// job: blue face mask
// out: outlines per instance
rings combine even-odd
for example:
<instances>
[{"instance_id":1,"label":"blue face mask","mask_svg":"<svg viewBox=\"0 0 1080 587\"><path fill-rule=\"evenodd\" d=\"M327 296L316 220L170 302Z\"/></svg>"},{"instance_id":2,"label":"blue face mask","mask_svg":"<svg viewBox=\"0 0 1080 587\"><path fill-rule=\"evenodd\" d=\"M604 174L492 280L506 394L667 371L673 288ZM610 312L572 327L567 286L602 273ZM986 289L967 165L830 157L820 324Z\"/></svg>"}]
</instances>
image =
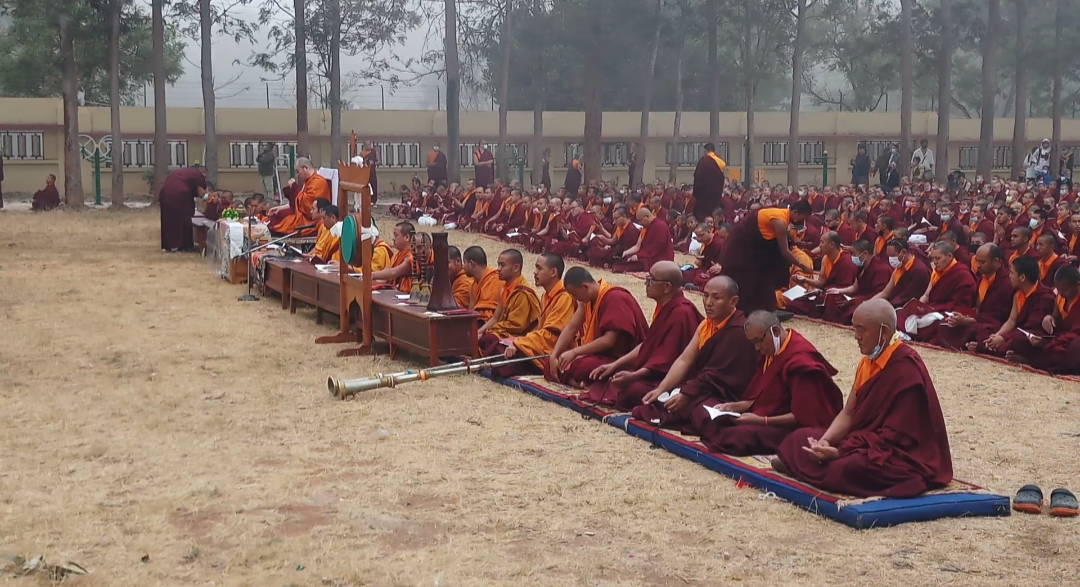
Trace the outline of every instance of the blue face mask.
<instances>
[{"instance_id":1,"label":"blue face mask","mask_svg":"<svg viewBox=\"0 0 1080 587\"><path fill-rule=\"evenodd\" d=\"M1039 223L1039 219L1035 218L1033 218L1029 220L1029 228L1033 230L1037 228Z\"/></svg>"},{"instance_id":2,"label":"blue face mask","mask_svg":"<svg viewBox=\"0 0 1080 587\"><path fill-rule=\"evenodd\" d=\"M853 264L858 267L862 267L864 264L863 260L859 257L855 255L852 259Z\"/></svg>"},{"instance_id":3,"label":"blue face mask","mask_svg":"<svg viewBox=\"0 0 1080 587\"><path fill-rule=\"evenodd\" d=\"M951 214L943 214L939 216L943 222L949 222L951 218Z\"/></svg>"},{"instance_id":4,"label":"blue face mask","mask_svg":"<svg viewBox=\"0 0 1080 587\"><path fill-rule=\"evenodd\" d=\"M879 330L879 341L870 354L866 355L867 358L871 360L876 360L883 352L885 348L885 342L882 338L884 325L882 325Z\"/></svg>"}]
</instances>

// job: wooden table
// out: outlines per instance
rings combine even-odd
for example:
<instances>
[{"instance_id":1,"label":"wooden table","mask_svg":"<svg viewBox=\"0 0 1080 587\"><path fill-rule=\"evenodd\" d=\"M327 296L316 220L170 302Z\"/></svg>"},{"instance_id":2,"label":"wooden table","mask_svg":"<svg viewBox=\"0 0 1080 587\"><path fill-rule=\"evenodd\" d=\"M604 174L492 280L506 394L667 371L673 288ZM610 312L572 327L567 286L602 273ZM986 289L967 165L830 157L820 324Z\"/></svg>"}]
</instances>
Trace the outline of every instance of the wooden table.
<instances>
[{"instance_id":1,"label":"wooden table","mask_svg":"<svg viewBox=\"0 0 1080 587\"><path fill-rule=\"evenodd\" d=\"M291 296L291 272L294 267L303 263L289 261L279 258L270 258L266 260L266 278L264 282L264 288L263 295L267 296L269 292L277 292L281 297L281 305L282 309L289 309Z\"/></svg>"},{"instance_id":2,"label":"wooden table","mask_svg":"<svg viewBox=\"0 0 1080 587\"><path fill-rule=\"evenodd\" d=\"M478 357L477 313L451 315L429 313L424 306L408 304L396 297L402 294L396 290L380 290L372 292L372 309L373 335L387 341L390 347L390 358L395 358L399 347L418 354L427 355L432 366L440 364L440 357L467 355L473 357Z\"/></svg>"},{"instance_id":3,"label":"wooden table","mask_svg":"<svg viewBox=\"0 0 1080 587\"><path fill-rule=\"evenodd\" d=\"M198 252L204 252L206 248L207 235L210 228L214 225L214 221L208 219L201 215L197 215L192 218L192 226L194 243Z\"/></svg>"},{"instance_id":4,"label":"wooden table","mask_svg":"<svg viewBox=\"0 0 1080 587\"><path fill-rule=\"evenodd\" d=\"M291 313L295 314L297 302L303 302L314 306L316 310L316 324L322 324L324 312L329 312L336 315L340 315L340 286L338 273L320 273L311 263L293 263L291 268L288 272L290 282L288 307Z\"/></svg>"}]
</instances>

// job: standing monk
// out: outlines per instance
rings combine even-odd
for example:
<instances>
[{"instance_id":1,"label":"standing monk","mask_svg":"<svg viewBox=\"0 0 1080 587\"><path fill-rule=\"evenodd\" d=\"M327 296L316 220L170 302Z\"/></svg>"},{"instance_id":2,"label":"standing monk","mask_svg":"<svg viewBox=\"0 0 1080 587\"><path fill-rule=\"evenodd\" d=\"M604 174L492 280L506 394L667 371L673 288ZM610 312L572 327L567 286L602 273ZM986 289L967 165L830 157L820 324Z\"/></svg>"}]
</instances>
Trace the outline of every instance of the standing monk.
<instances>
[{"instance_id":1,"label":"standing monk","mask_svg":"<svg viewBox=\"0 0 1080 587\"><path fill-rule=\"evenodd\" d=\"M583 390L596 368L631 351L644 339L648 326L636 299L625 289L612 286L602 281L597 282L585 268L575 267L567 271L564 283L566 289L578 303L574 317L561 334L548 361L547 377Z\"/></svg>"},{"instance_id":2,"label":"standing monk","mask_svg":"<svg viewBox=\"0 0 1080 587\"><path fill-rule=\"evenodd\" d=\"M474 159L474 174L476 186L482 189L490 186L494 183L495 175L494 157L488 146L483 141L479 141L478 146L473 155Z\"/></svg>"},{"instance_id":3,"label":"standing monk","mask_svg":"<svg viewBox=\"0 0 1080 587\"><path fill-rule=\"evenodd\" d=\"M371 190L371 196L370 200L372 205L377 204L379 192L378 189L377 168L381 163L378 152L373 145L367 148L362 143L360 146L360 155L366 165L371 166L371 174L369 182Z\"/></svg>"},{"instance_id":4,"label":"standing monk","mask_svg":"<svg viewBox=\"0 0 1080 587\"><path fill-rule=\"evenodd\" d=\"M693 303L685 298L682 292L682 272L674 262L660 261L651 268L645 282L646 296L657 303L651 326L643 341L629 353L592 371L591 378L594 382L579 399L606 405L617 405L619 409L628 411L639 405L643 396L653 389L661 381L695 333L702 317Z\"/></svg>"},{"instance_id":5,"label":"standing monk","mask_svg":"<svg viewBox=\"0 0 1080 587\"><path fill-rule=\"evenodd\" d=\"M745 313L760 309L773 312L776 308L775 290L789 283L789 266L794 265L809 273L813 273L813 267L797 259L790 250L788 242L789 225L800 226L811 214L811 208L805 200L791 205L789 209L777 208L760 209L752 212L734 226L722 253L721 274L731 277L739 285L741 310Z\"/></svg>"},{"instance_id":6,"label":"standing monk","mask_svg":"<svg viewBox=\"0 0 1080 587\"><path fill-rule=\"evenodd\" d=\"M534 280L537 286L545 290L541 305L539 321L535 329L525 335L508 340L504 355L508 359L521 355L532 357L538 357L552 353L560 335L573 317L576 307L576 301L564 288L562 278L565 264L562 258L553 254L539 255L534 268ZM498 377L544 373L546 364L545 359L537 359L527 363L520 363L493 370L493 374Z\"/></svg>"},{"instance_id":7,"label":"standing monk","mask_svg":"<svg viewBox=\"0 0 1080 587\"><path fill-rule=\"evenodd\" d=\"M203 197L207 188L206 180L207 172L203 167L180 168L168 175L159 192L161 246L163 251L190 251L194 249L194 240L192 220L195 210L195 199Z\"/></svg>"},{"instance_id":8,"label":"standing monk","mask_svg":"<svg viewBox=\"0 0 1080 587\"><path fill-rule=\"evenodd\" d=\"M534 290L527 284L522 275L523 258L519 250L509 248L500 254L497 261L498 275L503 284L501 293L494 314L478 331L480 338L479 345L484 351L484 356L504 352L500 347L503 339L525 335L537 325L541 308Z\"/></svg>"},{"instance_id":9,"label":"standing monk","mask_svg":"<svg viewBox=\"0 0 1080 587\"><path fill-rule=\"evenodd\" d=\"M705 153L696 166L693 185L694 215L698 222L703 222L721 203L725 181L726 162L715 154L715 144L707 143L704 148Z\"/></svg>"},{"instance_id":10,"label":"standing monk","mask_svg":"<svg viewBox=\"0 0 1080 587\"><path fill-rule=\"evenodd\" d=\"M760 355L754 375L742 400L720 405L716 409L742 415L713 417L704 410L694 413L704 445L714 452L739 456L775 454L780 445L794 429L805 427L820 428L828 426L843 408L843 394L832 379L838 372L808 340L793 330L784 329L774 313L759 311L749 316L744 327L744 335L756 348Z\"/></svg>"},{"instance_id":11,"label":"standing monk","mask_svg":"<svg viewBox=\"0 0 1080 587\"><path fill-rule=\"evenodd\" d=\"M310 159L302 157L296 160L295 165L296 176L303 184L298 184L296 179L290 179L283 192L290 203L286 206L281 206L270 210L269 215L271 233L278 236L292 233L301 227L313 224L312 208L316 199L322 198L332 202L334 198L329 181L318 175ZM308 236L315 233L315 227L301 230L298 236Z\"/></svg>"},{"instance_id":12,"label":"standing monk","mask_svg":"<svg viewBox=\"0 0 1080 587\"><path fill-rule=\"evenodd\" d=\"M920 356L897 337L895 310L884 300L871 300L861 305L854 314L854 334L863 357L858 367L853 388L843 409L827 428L803 428L791 433L780 446L772 465L776 471L830 492L860 497L881 497L909 498L948 485L953 477L949 441L944 419L934 386Z\"/></svg>"},{"instance_id":13,"label":"standing monk","mask_svg":"<svg viewBox=\"0 0 1080 587\"><path fill-rule=\"evenodd\" d=\"M640 206L637 212L638 223L642 226L637 244L622 253L623 263L616 264L614 271L618 273L633 271L649 271L654 264L661 261L674 261L674 247L669 228L665 220L656 216L647 206Z\"/></svg>"},{"instance_id":14,"label":"standing monk","mask_svg":"<svg viewBox=\"0 0 1080 587\"><path fill-rule=\"evenodd\" d=\"M441 150L439 143L436 142L428 156L427 161L427 167L428 181L436 187L448 181L447 157Z\"/></svg>"}]
</instances>

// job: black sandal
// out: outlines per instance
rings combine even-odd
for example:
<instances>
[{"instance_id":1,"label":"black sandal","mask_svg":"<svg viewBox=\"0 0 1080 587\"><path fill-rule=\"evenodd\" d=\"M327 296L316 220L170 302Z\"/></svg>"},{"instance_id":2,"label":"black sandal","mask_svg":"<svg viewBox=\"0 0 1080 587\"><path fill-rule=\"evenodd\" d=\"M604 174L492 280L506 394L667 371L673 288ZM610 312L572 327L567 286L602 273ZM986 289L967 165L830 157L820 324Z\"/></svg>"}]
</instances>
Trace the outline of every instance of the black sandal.
<instances>
[{"instance_id":1,"label":"black sandal","mask_svg":"<svg viewBox=\"0 0 1080 587\"><path fill-rule=\"evenodd\" d=\"M1034 485L1026 485L1019 490L1013 500L1013 509L1020 512L1032 514L1041 514L1043 505L1043 494L1040 488Z\"/></svg>"},{"instance_id":2,"label":"black sandal","mask_svg":"<svg viewBox=\"0 0 1080 587\"><path fill-rule=\"evenodd\" d=\"M1049 514L1056 517L1076 517L1080 511L1077 499L1074 494L1067 489L1061 488L1053 490L1051 494Z\"/></svg>"}]
</instances>

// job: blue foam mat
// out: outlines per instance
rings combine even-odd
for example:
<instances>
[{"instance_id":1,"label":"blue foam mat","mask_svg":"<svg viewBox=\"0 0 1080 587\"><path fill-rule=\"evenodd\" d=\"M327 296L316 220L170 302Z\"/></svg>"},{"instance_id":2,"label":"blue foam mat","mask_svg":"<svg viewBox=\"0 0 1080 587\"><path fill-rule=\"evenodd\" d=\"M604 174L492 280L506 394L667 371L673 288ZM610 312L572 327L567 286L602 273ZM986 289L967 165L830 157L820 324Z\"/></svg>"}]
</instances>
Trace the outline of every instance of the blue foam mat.
<instances>
[{"instance_id":1,"label":"blue foam mat","mask_svg":"<svg viewBox=\"0 0 1080 587\"><path fill-rule=\"evenodd\" d=\"M745 484L769 492L799 507L857 529L894 526L898 524L947 518L970 517L1001 517L1010 515L1010 499L1004 496L976 493L955 493L931 495L907 499L884 499L839 507L833 496L821 493L814 493L812 489L785 478L766 473L729 458L711 454L675 435L635 421L628 414L611 415L578 402L573 398L557 394L526 381L493 378L494 381L568 408L584 416L600 420L672 453Z\"/></svg>"}]
</instances>

